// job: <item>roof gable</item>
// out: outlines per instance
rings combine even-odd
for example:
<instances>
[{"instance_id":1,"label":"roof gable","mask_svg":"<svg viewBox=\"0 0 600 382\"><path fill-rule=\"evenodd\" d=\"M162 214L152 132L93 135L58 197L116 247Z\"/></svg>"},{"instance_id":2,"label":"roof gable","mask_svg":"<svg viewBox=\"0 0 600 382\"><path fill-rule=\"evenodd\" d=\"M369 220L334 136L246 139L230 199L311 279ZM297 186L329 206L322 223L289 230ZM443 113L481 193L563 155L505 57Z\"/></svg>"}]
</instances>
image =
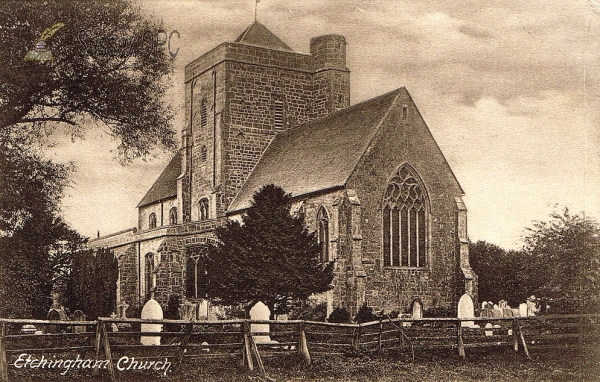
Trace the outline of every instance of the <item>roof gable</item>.
<instances>
[{"instance_id":1,"label":"roof gable","mask_svg":"<svg viewBox=\"0 0 600 382\"><path fill-rule=\"evenodd\" d=\"M234 41L242 44L259 46L278 50L293 51L290 47L263 25L255 21Z\"/></svg>"},{"instance_id":2,"label":"roof gable","mask_svg":"<svg viewBox=\"0 0 600 382\"><path fill-rule=\"evenodd\" d=\"M166 167L140 202L137 207L141 207L156 202L173 197L177 195L177 179L181 173L181 156L180 152L177 152Z\"/></svg>"},{"instance_id":3,"label":"roof gable","mask_svg":"<svg viewBox=\"0 0 600 382\"><path fill-rule=\"evenodd\" d=\"M350 107L323 118L302 124L276 136L229 207L228 213L242 210L248 208L255 192L263 186L272 183L295 196L303 195L344 186L359 161L375 136L382 121L393 106L398 95L406 90L402 88Z\"/></svg>"}]
</instances>

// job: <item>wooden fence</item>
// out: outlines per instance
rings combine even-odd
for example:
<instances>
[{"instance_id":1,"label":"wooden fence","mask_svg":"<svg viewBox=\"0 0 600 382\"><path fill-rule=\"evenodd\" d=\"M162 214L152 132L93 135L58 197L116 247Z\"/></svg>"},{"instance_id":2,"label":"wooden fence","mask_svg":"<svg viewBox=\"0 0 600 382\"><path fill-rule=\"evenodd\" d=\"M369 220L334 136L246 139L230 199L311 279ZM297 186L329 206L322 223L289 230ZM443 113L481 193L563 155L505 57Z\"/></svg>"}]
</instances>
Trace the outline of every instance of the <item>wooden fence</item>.
<instances>
[{"instance_id":1,"label":"wooden fence","mask_svg":"<svg viewBox=\"0 0 600 382\"><path fill-rule=\"evenodd\" d=\"M71 352L88 356L90 373L108 372L112 381L117 381L123 359L166 361L176 370L188 359L233 357L250 370L257 368L264 374L265 370L263 359L276 355L297 354L309 365L313 356L324 357L335 353L346 354L361 352L402 351L411 352L414 360L415 350L442 348L455 352L461 357L466 357L466 348L508 346L530 357L530 351L544 348L571 347L590 342L600 343L600 314L584 315L563 315L516 318L481 318L465 319L451 318L387 319L361 324L343 324L303 321L268 321L246 320L209 321L153 320L101 318L95 321L58 321L15 319L0 319L0 381L8 381L10 366L16 367L25 365L24 354L59 354L63 357ZM163 324L162 332L140 332L140 324ZM158 345L140 345L142 336L161 337ZM270 324L270 330L267 334L252 331L252 324ZM25 324L45 329L38 334L21 332ZM271 341L261 343L258 336L270 336Z\"/></svg>"}]
</instances>

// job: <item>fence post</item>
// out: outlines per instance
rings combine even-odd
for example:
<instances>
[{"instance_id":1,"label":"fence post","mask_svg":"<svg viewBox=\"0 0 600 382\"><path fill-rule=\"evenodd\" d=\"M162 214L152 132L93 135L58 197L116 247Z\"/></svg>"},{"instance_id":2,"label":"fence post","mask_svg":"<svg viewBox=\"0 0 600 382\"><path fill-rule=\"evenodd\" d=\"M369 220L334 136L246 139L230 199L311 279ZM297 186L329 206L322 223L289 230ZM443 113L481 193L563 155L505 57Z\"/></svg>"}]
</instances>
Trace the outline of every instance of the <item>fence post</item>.
<instances>
[{"instance_id":1,"label":"fence post","mask_svg":"<svg viewBox=\"0 0 600 382\"><path fill-rule=\"evenodd\" d=\"M112 382L116 382L117 378L112 360L112 356L110 346L110 344L107 332L106 325L103 321L101 324L102 336L104 339L104 347L106 359L108 360L108 366L110 374L111 380Z\"/></svg>"},{"instance_id":2,"label":"fence post","mask_svg":"<svg viewBox=\"0 0 600 382\"><path fill-rule=\"evenodd\" d=\"M523 347L523 348L528 359L532 360L531 359L526 342L524 336L520 323L517 320L518 324L518 328L519 334Z\"/></svg>"},{"instance_id":3,"label":"fence post","mask_svg":"<svg viewBox=\"0 0 600 382\"><path fill-rule=\"evenodd\" d=\"M5 343L6 339L5 337L6 333L6 323L1 321L0 326L0 380L3 382L8 382L8 367L6 355L6 347Z\"/></svg>"},{"instance_id":4,"label":"fence post","mask_svg":"<svg viewBox=\"0 0 600 382\"><path fill-rule=\"evenodd\" d=\"M460 319L458 320L457 321L457 343L459 355L460 357L464 358L466 357L462 333L462 324Z\"/></svg>"},{"instance_id":5,"label":"fence post","mask_svg":"<svg viewBox=\"0 0 600 382\"><path fill-rule=\"evenodd\" d=\"M249 325L248 320L244 320L243 329L244 334L243 349L244 355L244 359L249 371L253 371L254 368L251 351L251 346L250 329Z\"/></svg>"},{"instance_id":6,"label":"fence post","mask_svg":"<svg viewBox=\"0 0 600 382\"><path fill-rule=\"evenodd\" d=\"M311 357L309 351L306 337L304 321L299 324L299 336L298 353L302 355L304 358L307 365L311 365Z\"/></svg>"},{"instance_id":7,"label":"fence post","mask_svg":"<svg viewBox=\"0 0 600 382\"><path fill-rule=\"evenodd\" d=\"M517 318L513 318L512 327L513 347L514 351L517 352L518 352L519 348L518 337L518 320Z\"/></svg>"},{"instance_id":8,"label":"fence post","mask_svg":"<svg viewBox=\"0 0 600 382\"><path fill-rule=\"evenodd\" d=\"M186 349L188 343L191 336L193 330L193 326L191 322L186 324L185 325L185 335L180 345L180 351L178 356L177 365L177 369L179 369L182 363Z\"/></svg>"},{"instance_id":9,"label":"fence post","mask_svg":"<svg viewBox=\"0 0 600 382\"><path fill-rule=\"evenodd\" d=\"M378 351L381 352L382 348L382 339L383 325L382 320L380 317L379 324L379 329L378 346Z\"/></svg>"},{"instance_id":10,"label":"fence post","mask_svg":"<svg viewBox=\"0 0 600 382\"><path fill-rule=\"evenodd\" d=\"M355 339L355 349L356 351L360 351L360 347L361 329L361 324L357 324L356 334Z\"/></svg>"},{"instance_id":11,"label":"fence post","mask_svg":"<svg viewBox=\"0 0 600 382\"><path fill-rule=\"evenodd\" d=\"M94 343L95 351L95 365L97 365L100 357L101 335L101 330L100 326L101 324L100 320L96 320L96 330ZM92 373L95 377L99 375L99 368L95 367Z\"/></svg>"}]
</instances>

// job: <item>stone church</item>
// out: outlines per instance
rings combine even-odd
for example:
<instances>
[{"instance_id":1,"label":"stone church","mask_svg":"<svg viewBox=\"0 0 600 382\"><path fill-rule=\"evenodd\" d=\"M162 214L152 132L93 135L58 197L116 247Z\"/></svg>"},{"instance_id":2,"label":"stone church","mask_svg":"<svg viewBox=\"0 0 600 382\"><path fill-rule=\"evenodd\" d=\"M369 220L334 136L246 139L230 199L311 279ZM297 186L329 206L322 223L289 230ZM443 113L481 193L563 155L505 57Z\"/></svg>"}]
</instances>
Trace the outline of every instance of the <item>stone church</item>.
<instances>
[{"instance_id":1,"label":"stone church","mask_svg":"<svg viewBox=\"0 0 600 382\"><path fill-rule=\"evenodd\" d=\"M441 307L454 309L461 295L466 292L477 302L477 278L469 264L466 207L462 200L463 191L407 90L403 87L356 105L350 104L350 71L346 65L346 41L342 35L325 35L311 38L309 54L295 52L262 24L255 21L233 42L223 43L187 65L185 71L185 122L181 147L138 205L139 222L137 227L91 240L90 247L111 247L119 261L118 302L135 308L145 304L152 290L163 308L171 295L193 307L193 318L210 317L214 308L204 298L206 294L205 273L200 255L205 245L215 240L212 231L228 219L238 219L249 206L254 193L265 184L276 184L293 195L295 202L292 213L304 216L307 226L316 233L322 249L322 260L337 259L333 290L325 295L329 312L335 307L345 307L354 315L363 303L377 310L409 312Z\"/></svg>"}]
</instances>

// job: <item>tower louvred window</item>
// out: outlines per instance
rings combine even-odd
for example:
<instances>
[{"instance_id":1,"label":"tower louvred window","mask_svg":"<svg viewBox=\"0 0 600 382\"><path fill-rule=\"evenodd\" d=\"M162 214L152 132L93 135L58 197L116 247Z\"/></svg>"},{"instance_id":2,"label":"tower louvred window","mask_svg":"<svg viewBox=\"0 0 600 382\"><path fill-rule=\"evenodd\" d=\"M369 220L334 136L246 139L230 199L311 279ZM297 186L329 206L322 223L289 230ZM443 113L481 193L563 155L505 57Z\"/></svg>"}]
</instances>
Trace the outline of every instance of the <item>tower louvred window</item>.
<instances>
[{"instance_id":1,"label":"tower louvred window","mask_svg":"<svg viewBox=\"0 0 600 382\"><path fill-rule=\"evenodd\" d=\"M281 100L275 100L274 103L274 127L277 129L282 129L284 126L284 116L285 112L284 107L284 102Z\"/></svg>"},{"instance_id":2,"label":"tower louvred window","mask_svg":"<svg viewBox=\"0 0 600 382\"><path fill-rule=\"evenodd\" d=\"M386 189L383 202L382 228L383 232L383 266L422 267L427 266L427 210L426 193L416 173L410 167L405 165L391 179Z\"/></svg>"}]
</instances>

